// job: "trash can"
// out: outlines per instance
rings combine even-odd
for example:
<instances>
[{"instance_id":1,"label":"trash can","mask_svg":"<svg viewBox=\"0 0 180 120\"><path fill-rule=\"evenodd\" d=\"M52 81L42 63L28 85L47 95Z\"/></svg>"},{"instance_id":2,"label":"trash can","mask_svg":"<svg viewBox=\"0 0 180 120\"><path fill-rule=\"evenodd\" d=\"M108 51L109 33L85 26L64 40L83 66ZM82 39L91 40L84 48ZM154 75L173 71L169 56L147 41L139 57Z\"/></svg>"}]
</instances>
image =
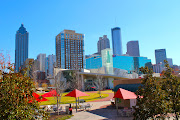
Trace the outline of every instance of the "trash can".
<instances>
[{"instance_id":1,"label":"trash can","mask_svg":"<svg viewBox=\"0 0 180 120\"><path fill-rule=\"evenodd\" d=\"M66 110L66 114L69 114L69 106L65 106Z\"/></svg>"}]
</instances>

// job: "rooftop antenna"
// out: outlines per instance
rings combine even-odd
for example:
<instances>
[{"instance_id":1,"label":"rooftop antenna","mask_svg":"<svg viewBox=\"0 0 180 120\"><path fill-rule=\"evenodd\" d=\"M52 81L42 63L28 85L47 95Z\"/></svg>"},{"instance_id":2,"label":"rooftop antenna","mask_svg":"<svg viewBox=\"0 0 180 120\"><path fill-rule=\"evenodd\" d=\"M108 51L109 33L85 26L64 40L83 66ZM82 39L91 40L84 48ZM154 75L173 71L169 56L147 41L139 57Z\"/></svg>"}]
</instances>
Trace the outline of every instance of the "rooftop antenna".
<instances>
[{"instance_id":1,"label":"rooftop antenna","mask_svg":"<svg viewBox=\"0 0 180 120\"><path fill-rule=\"evenodd\" d=\"M115 16L115 27L117 27L117 21Z\"/></svg>"}]
</instances>

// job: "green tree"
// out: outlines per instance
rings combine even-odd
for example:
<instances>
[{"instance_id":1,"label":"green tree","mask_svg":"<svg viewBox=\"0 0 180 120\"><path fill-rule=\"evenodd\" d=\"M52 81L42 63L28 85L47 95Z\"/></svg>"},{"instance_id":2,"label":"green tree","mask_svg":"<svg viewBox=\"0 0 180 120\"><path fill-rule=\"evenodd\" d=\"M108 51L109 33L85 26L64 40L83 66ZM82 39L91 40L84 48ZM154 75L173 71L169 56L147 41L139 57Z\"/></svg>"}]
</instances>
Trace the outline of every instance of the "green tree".
<instances>
[{"instance_id":1,"label":"green tree","mask_svg":"<svg viewBox=\"0 0 180 120\"><path fill-rule=\"evenodd\" d=\"M25 120L29 119L31 120L35 119L36 116L40 116L44 118L42 119L48 119L48 114L43 110L41 110L40 111L38 102L35 99L32 94L33 93L35 89L33 81L30 77L27 77L27 74L22 74L22 72L14 73L13 69L13 65L9 63L7 64L3 57L1 55L0 60L0 119L3 120L15 120L13 119L21 120Z\"/></svg>"},{"instance_id":2,"label":"green tree","mask_svg":"<svg viewBox=\"0 0 180 120\"><path fill-rule=\"evenodd\" d=\"M164 71L163 78L161 82L162 86L162 93L164 96L165 101L164 99L164 101L166 106L167 106L167 111L165 112L170 113L174 113L176 120L178 120L179 113L180 109L180 81L176 76L172 75L172 70L169 66L168 62L165 59L164 63L165 61L165 68L166 70Z\"/></svg>"},{"instance_id":3,"label":"green tree","mask_svg":"<svg viewBox=\"0 0 180 120\"><path fill-rule=\"evenodd\" d=\"M153 72L152 69L148 69L148 67L144 67L146 68L140 68L140 71L145 74L146 74L142 80L141 82L142 86L140 86L136 93L138 95L137 102L136 106L134 107L135 111L133 115L134 115L134 120L145 120L151 118L151 119L155 119L157 117L158 113L162 119L164 116L164 110L165 110L162 104L163 104L162 101L163 97L161 93L161 88L159 84L160 83L158 78L152 76Z\"/></svg>"},{"instance_id":4,"label":"green tree","mask_svg":"<svg viewBox=\"0 0 180 120\"><path fill-rule=\"evenodd\" d=\"M150 118L152 119L161 118L163 119L169 115L168 113L173 113L175 119L178 120L179 113L180 109L180 81L177 77L172 74L172 70L169 66L168 62L167 61L163 61L165 62L165 71L163 71L163 73L162 78L157 78L152 75L153 72L147 68L141 68L141 70L140 71L145 74L146 74L142 80L142 87L140 87L136 93L138 95L137 102L136 106L133 108L135 109L134 116L134 120L142 120ZM142 96L143 96L143 98L139 97Z\"/></svg>"}]
</instances>

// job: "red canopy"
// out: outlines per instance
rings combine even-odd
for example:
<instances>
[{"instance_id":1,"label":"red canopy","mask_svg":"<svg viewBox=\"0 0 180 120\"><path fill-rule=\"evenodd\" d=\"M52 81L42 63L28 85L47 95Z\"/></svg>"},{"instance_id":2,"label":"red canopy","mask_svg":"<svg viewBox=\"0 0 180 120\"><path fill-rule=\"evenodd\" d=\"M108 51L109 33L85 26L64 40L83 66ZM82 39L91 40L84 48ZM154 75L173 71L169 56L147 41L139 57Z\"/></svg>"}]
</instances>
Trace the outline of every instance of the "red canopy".
<instances>
[{"instance_id":1,"label":"red canopy","mask_svg":"<svg viewBox=\"0 0 180 120\"><path fill-rule=\"evenodd\" d=\"M125 100L130 99L136 99L137 97L137 95L133 92L120 88L119 88L117 92L116 93L113 98L120 98Z\"/></svg>"},{"instance_id":2,"label":"red canopy","mask_svg":"<svg viewBox=\"0 0 180 120\"><path fill-rule=\"evenodd\" d=\"M57 96L57 94L56 90L53 90L49 92L42 95L44 97L50 97ZM58 94L58 96L59 96L59 95Z\"/></svg>"},{"instance_id":3,"label":"red canopy","mask_svg":"<svg viewBox=\"0 0 180 120\"><path fill-rule=\"evenodd\" d=\"M75 98L83 96L89 96L89 95L76 89L72 91L66 95L65 96L75 97Z\"/></svg>"},{"instance_id":4,"label":"red canopy","mask_svg":"<svg viewBox=\"0 0 180 120\"><path fill-rule=\"evenodd\" d=\"M38 94L34 92L33 94L32 92L33 97L37 99L38 98L41 96L39 95Z\"/></svg>"},{"instance_id":5,"label":"red canopy","mask_svg":"<svg viewBox=\"0 0 180 120\"><path fill-rule=\"evenodd\" d=\"M40 102L45 101L47 101L47 99L43 97L42 97L34 92L33 94L32 92L33 97L37 100L36 101ZM33 102L31 101L33 100L29 100L29 103Z\"/></svg>"}]
</instances>

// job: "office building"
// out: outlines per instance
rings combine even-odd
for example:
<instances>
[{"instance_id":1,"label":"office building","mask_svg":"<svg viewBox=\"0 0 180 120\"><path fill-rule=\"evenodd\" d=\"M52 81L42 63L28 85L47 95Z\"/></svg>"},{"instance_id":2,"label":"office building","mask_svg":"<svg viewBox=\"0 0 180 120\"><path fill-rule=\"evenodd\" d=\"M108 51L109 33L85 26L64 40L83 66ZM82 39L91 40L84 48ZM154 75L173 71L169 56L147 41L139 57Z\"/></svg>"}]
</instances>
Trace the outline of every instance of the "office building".
<instances>
[{"instance_id":1,"label":"office building","mask_svg":"<svg viewBox=\"0 0 180 120\"><path fill-rule=\"evenodd\" d=\"M147 66L148 68L152 68L151 60L146 57L141 57L125 56L121 56L115 55L117 56L113 56L112 59L113 60L112 64L108 63L110 67L111 68L110 64L111 65L113 65L113 68L119 68L117 69L127 70L128 73L130 73L134 72L139 73L139 68ZM100 56L91 56L87 58L86 59L86 69L98 69L102 67L103 67L103 61L104 61L102 57ZM106 62L109 60L108 58Z\"/></svg>"},{"instance_id":2,"label":"office building","mask_svg":"<svg viewBox=\"0 0 180 120\"><path fill-rule=\"evenodd\" d=\"M167 60L166 53L166 49L157 49L156 48L155 53L156 64L162 63L163 67L164 65L164 60Z\"/></svg>"},{"instance_id":3,"label":"office building","mask_svg":"<svg viewBox=\"0 0 180 120\"><path fill-rule=\"evenodd\" d=\"M24 63L23 66L23 68L27 68L27 70L25 71L28 77L32 77L32 73L35 71L34 66L34 59L32 58L27 58Z\"/></svg>"},{"instance_id":4,"label":"office building","mask_svg":"<svg viewBox=\"0 0 180 120\"><path fill-rule=\"evenodd\" d=\"M46 54L40 54L37 56L37 60L39 65L39 70L43 72L47 71L46 70Z\"/></svg>"},{"instance_id":5,"label":"office building","mask_svg":"<svg viewBox=\"0 0 180 120\"><path fill-rule=\"evenodd\" d=\"M113 64L112 51L110 48L108 48L101 51L102 64L102 67L105 67L105 72L108 74L113 74Z\"/></svg>"},{"instance_id":6,"label":"office building","mask_svg":"<svg viewBox=\"0 0 180 120\"><path fill-rule=\"evenodd\" d=\"M65 69L80 69L84 68L85 63L84 62L84 34L77 33L73 30L64 30L56 36L56 61L57 67Z\"/></svg>"},{"instance_id":7,"label":"office building","mask_svg":"<svg viewBox=\"0 0 180 120\"><path fill-rule=\"evenodd\" d=\"M122 51L122 46L121 33L121 29L118 27L113 28L111 29L112 37L112 41L113 51L113 55L122 55L123 54Z\"/></svg>"},{"instance_id":8,"label":"office building","mask_svg":"<svg viewBox=\"0 0 180 120\"><path fill-rule=\"evenodd\" d=\"M140 56L139 49L139 42L137 41L129 41L127 44L127 53L125 54L128 54L130 56L138 56L136 57Z\"/></svg>"},{"instance_id":9,"label":"office building","mask_svg":"<svg viewBox=\"0 0 180 120\"><path fill-rule=\"evenodd\" d=\"M101 54L101 50L103 50L107 48L110 48L110 43L108 37L107 39L107 35L103 35L103 37L99 37L99 40L97 44L98 50L98 54Z\"/></svg>"},{"instance_id":10,"label":"office building","mask_svg":"<svg viewBox=\"0 0 180 120\"><path fill-rule=\"evenodd\" d=\"M47 78L48 75L48 57L46 57L45 60L45 74Z\"/></svg>"},{"instance_id":11,"label":"office building","mask_svg":"<svg viewBox=\"0 0 180 120\"><path fill-rule=\"evenodd\" d=\"M164 69L162 62L157 64L152 65L153 67L153 72L157 73L161 73Z\"/></svg>"},{"instance_id":12,"label":"office building","mask_svg":"<svg viewBox=\"0 0 180 120\"><path fill-rule=\"evenodd\" d=\"M172 58L167 58L168 63L170 67L173 67L173 62Z\"/></svg>"},{"instance_id":13,"label":"office building","mask_svg":"<svg viewBox=\"0 0 180 120\"><path fill-rule=\"evenodd\" d=\"M54 74L54 69L56 62L56 56L52 54L53 55L48 55L48 76L53 76L54 75L53 72Z\"/></svg>"},{"instance_id":14,"label":"office building","mask_svg":"<svg viewBox=\"0 0 180 120\"><path fill-rule=\"evenodd\" d=\"M22 23L21 26L19 29L16 33L15 49L15 72L20 72L18 71L22 68L25 61L28 57L28 46L29 38L29 34L26 30L26 29Z\"/></svg>"}]
</instances>

